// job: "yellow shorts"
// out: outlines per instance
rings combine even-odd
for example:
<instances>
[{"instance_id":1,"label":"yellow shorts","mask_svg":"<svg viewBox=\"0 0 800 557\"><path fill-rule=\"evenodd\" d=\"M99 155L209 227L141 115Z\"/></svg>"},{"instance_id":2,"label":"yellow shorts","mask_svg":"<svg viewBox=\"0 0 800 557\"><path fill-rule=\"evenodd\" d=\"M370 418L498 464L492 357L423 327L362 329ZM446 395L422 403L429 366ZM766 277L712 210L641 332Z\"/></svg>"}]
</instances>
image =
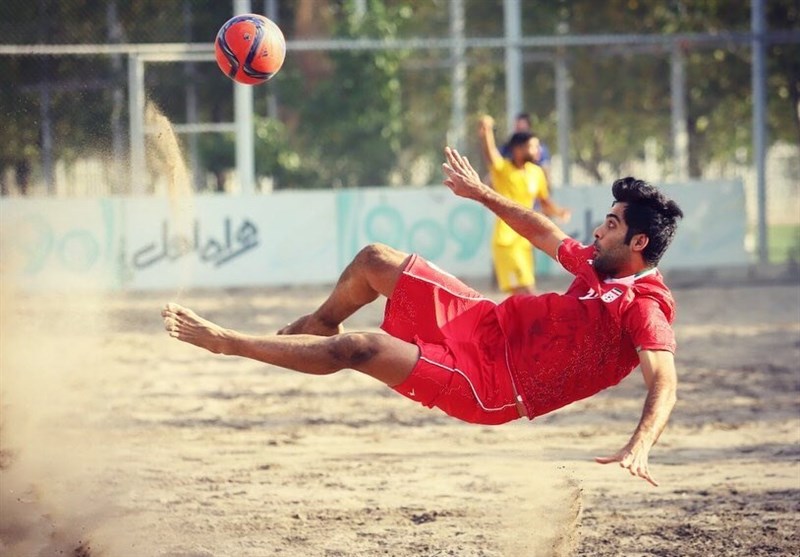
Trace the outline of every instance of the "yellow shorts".
<instances>
[{"instance_id":1,"label":"yellow shorts","mask_svg":"<svg viewBox=\"0 0 800 557\"><path fill-rule=\"evenodd\" d=\"M492 251L495 271L499 288L504 292L510 292L517 288L535 286L533 251L529 242L522 240L508 246L492 245Z\"/></svg>"}]
</instances>

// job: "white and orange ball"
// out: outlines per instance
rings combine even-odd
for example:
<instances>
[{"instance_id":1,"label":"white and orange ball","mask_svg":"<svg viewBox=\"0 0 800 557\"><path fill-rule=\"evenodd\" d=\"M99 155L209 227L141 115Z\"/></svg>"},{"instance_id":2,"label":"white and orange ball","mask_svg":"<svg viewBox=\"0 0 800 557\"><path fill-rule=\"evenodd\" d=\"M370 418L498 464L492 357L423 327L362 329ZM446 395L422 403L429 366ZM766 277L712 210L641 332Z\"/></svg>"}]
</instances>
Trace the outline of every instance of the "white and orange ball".
<instances>
[{"instance_id":1,"label":"white and orange ball","mask_svg":"<svg viewBox=\"0 0 800 557\"><path fill-rule=\"evenodd\" d=\"M215 40L215 53L217 64L223 72L236 82L253 85L265 82L272 78L281 68L285 59L286 45L282 30L273 22L260 14L243 14L231 18L220 29Z\"/></svg>"}]
</instances>

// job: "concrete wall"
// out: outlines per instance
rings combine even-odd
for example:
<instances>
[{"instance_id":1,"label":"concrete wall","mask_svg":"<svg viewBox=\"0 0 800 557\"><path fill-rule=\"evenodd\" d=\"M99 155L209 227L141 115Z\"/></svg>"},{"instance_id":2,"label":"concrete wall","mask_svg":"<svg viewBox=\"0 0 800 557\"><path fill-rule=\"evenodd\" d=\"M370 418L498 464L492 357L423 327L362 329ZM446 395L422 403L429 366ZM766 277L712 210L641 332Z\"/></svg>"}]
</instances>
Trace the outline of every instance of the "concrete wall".
<instances>
[{"instance_id":1,"label":"concrete wall","mask_svg":"<svg viewBox=\"0 0 800 557\"><path fill-rule=\"evenodd\" d=\"M489 244L494 217L476 203L457 198L443 187L403 189L395 188L282 192L255 197L201 196L186 201L152 197L87 199L5 198L0 201L1 238L0 267L30 289L89 288L146 290L185 287L220 287L331 283L362 245L382 241L403 250L419 252L453 274L465 277L484 277L491 269ZM679 202L687 215L661 268L730 266L749 262L744 243L746 217L742 184L735 182L665 185L664 190ZM557 190L558 201L573 210L573 220L563 227L571 235L586 242L612 202L609 188L577 188ZM539 274L563 272L545 256L537 258Z\"/></svg>"}]
</instances>

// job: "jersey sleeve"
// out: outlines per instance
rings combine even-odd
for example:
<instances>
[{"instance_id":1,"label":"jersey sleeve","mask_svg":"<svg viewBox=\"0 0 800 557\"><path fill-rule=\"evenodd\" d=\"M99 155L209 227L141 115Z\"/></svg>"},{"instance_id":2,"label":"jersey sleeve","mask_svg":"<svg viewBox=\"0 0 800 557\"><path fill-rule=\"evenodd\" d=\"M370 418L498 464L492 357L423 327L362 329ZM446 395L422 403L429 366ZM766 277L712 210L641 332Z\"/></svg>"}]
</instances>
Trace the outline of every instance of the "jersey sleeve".
<instances>
[{"instance_id":1,"label":"jersey sleeve","mask_svg":"<svg viewBox=\"0 0 800 557\"><path fill-rule=\"evenodd\" d=\"M674 331L658 302L654 298L643 297L637 299L623 315L623 329L627 331L632 340L637 352L643 350L663 350L675 353L676 349L676 343Z\"/></svg>"},{"instance_id":2,"label":"jersey sleeve","mask_svg":"<svg viewBox=\"0 0 800 557\"><path fill-rule=\"evenodd\" d=\"M557 260L565 270L574 275L577 275L582 265L587 264L593 253L594 249L590 246L586 246L572 238L565 238L561 243L557 251Z\"/></svg>"},{"instance_id":3,"label":"jersey sleeve","mask_svg":"<svg viewBox=\"0 0 800 557\"><path fill-rule=\"evenodd\" d=\"M508 159L504 158L498 158L490 160L489 165L489 169L493 180L495 179L495 175L501 177L509 173L509 168L508 168L511 163Z\"/></svg>"}]
</instances>

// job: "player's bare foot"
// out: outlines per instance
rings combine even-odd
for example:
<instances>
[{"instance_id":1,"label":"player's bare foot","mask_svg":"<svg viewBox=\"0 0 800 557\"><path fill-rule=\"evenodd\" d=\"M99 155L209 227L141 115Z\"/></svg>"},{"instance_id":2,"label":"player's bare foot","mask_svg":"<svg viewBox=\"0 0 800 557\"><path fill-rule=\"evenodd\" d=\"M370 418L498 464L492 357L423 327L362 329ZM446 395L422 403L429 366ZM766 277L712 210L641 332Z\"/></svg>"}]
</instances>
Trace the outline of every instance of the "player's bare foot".
<instances>
[{"instance_id":1,"label":"player's bare foot","mask_svg":"<svg viewBox=\"0 0 800 557\"><path fill-rule=\"evenodd\" d=\"M333 336L343 332L343 328L341 324L332 325L316 318L313 313L301 317L279 330L276 334L282 335L307 334L321 336Z\"/></svg>"},{"instance_id":2,"label":"player's bare foot","mask_svg":"<svg viewBox=\"0 0 800 557\"><path fill-rule=\"evenodd\" d=\"M162 311L165 329L173 338L204 348L214 353L226 353L230 342L230 331L200 317L191 310L174 303L168 303Z\"/></svg>"}]
</instances>

